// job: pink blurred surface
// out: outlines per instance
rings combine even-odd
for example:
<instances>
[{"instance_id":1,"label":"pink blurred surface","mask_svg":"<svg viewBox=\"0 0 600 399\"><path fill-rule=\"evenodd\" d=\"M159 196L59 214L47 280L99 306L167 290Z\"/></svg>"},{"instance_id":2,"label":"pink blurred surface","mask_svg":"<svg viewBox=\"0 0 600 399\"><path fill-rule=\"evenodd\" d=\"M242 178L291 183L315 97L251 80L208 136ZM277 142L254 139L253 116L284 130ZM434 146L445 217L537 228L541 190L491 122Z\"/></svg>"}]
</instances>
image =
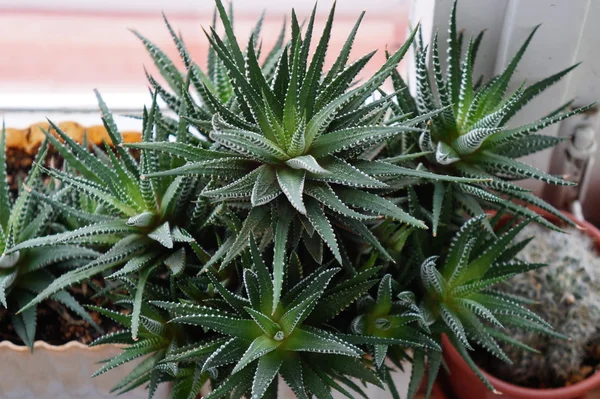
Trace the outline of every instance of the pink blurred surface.
<instances>
[{"instance_id":1,"label":"pink blurred surface","mask_svg":"<svg viewBox=\"0 0 600 399\"><path fill-rule=\"evenodd\" d=\"M0 93L19 92L85 92L97 88L103 91L143 92L147 86L143 70L145 66L154 76L157 71L141 43L128 29L133 28L155 43L171 56L178 60L176 49L158 11L139 13L134 12L58 11L13 8L0 10ZM403 6L395 6L390 13L375 12L370 14L368 8L356 41L351 58L354 59L372 50L379 50L362 75L374 72L384 59L384 48L393 50L401 45L407 30L408 10ZM207 41L201 27L211 26L211 12L194 14L178 12L172 12L167 15L174 28L181 32L188 47L197 63L204 67L207 50ZM332 57L342 46L358 15L356 10L344 10L343 6L339 5L331 41L328 62L333 63ZM269 49L276 39L282 24L281 14L270 15L268 8L263 27L263 48ZM236 31L242 40L246 39L260 13L256 11L236 14L235 21ZM318 14L317 31L324 26L327 11Z\"/></svg>"}]
</instances>

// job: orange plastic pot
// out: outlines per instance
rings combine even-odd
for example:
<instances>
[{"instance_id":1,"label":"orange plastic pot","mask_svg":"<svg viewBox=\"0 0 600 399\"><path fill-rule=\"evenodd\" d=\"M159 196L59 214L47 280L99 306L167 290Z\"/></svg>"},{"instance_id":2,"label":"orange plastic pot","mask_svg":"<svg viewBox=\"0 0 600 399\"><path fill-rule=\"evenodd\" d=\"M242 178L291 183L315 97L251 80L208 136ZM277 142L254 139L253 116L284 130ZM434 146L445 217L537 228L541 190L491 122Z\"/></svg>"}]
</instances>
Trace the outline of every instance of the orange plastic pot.
<instances>
[{"instance_id":1,"label":"orange plastic pot","mask_svg":"<svg viewBox=\"0 0 600 399\"><path fill-rule=\"evenodd\" d=\"M482 370L483 375L488 379L498 392L492 392L486 387L469 367L447 338L443 336L443 354L450 370L449 383L457 399L499 399L499 393L502 399L586 399L600 398L600 393L595 393L593 397L588 395L591 391L600 389L600 371L584 380L570 386L552 389L537 389L523 387L506 382ZM570 213L563 212L568 218L572 220L594 240L596 247L600 252L600 230L588 222L576 220ZM559 219L547 213L536 209L543 217L557 224Z\"/></svg>"}]
</instances>

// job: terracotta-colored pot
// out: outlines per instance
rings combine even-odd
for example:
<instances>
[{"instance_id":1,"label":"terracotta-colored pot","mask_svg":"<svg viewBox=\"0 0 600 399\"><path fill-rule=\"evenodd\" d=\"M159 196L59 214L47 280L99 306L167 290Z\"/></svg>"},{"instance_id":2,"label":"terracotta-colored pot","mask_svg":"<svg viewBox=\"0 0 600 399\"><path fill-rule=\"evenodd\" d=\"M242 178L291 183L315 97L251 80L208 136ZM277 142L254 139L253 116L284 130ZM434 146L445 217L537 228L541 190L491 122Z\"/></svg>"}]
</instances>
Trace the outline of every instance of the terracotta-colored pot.
<instances>
[{"instance_id":1,"label":"terracotta-colored pot","mask_svg":"<svg viewBox=\"0 0 600 399\"><path fill-rule=\"evenodd\" d=\"M446 337L443 337L443 348L444 358L450 370L449 382L455 395L459 399L577 399L593 399L600 398L600 392L595 391L592 397L587 395L592 391L600 388L600 371L585 380L567 387L551 389L538 389L521 387L501 380L482 370L483 374L502 396L492 392L483 384L462 358Z\"/></svg>"},{"instance_id":2,"label":"terracotta-colored pot","mask_svg":"<svg viewBox=\"0 0 600 399\"><path fill-rule=\"evenodd\" d=\"M0 398L21 399L80 399L84 398L103 399L115 398L115 394L110 393L110 389L135 368L138 362L128 363L95 378L90 376L101 367L100 362L120 354L123 350L117 345L104 345L91 348L81 343L73 341L64 345L56 346L50 345L42 341L35 341L33 354L27 347L15 345L8 341L0 341ZM125 399L146 399L149 393L143 385L119 397ZM155 396L158 399L166 399L169 395L169 389L168 384L161 384Z\"/></svg>"},{"instance_id":3,"label":"terracotta-colored pot","mask_svg":"<svg viewBox=\"0 0 600 399\"><path fill-rule=\"evenodd\" d=\"M502 399L593 399L600 398L600 391L595 391L592 395L590 391L600 390L600 371L588 378L571 386L552 389L538 389L521 387L499 379L482 370L483 374L502 395ZM455 394L458 399L498 399L498 394L490 391L479 379L444 335L443 340L443 353L450 370L449 382ZM568 212L563 212L567 217L577 223L594 241L598 250L600 251L600 230L590 223L578 220ZM553 222L557 223L559 219L546 212L536 209L543 217Z\"/></svg>"}]
</instances>

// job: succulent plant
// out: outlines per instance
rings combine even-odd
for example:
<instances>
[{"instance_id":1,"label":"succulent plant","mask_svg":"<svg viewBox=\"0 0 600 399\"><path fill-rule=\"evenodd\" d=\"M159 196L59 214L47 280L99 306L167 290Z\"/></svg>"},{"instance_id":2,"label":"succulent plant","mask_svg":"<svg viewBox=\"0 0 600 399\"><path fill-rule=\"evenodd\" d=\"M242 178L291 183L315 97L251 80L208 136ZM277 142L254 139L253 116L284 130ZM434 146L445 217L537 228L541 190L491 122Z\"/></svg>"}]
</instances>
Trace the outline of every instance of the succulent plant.
<instances>
[{"instance_id":1,"label":"succulent plant","mask_svg":"<svg viewBox=\"0 0 600 399\"><path fill-rule=\"evenodd\" d=\"M440 333L444 332L469 366L490 389L494 389L477 367L468 352L476 344L493 356L510 363L510 360L499 345L498 341L515 344L515 340L501 330L505 326L512 326L537 333L560 338L565 337L554 331L546 321L523 305L528 300L515 295L507 295L497 290L497 285L515 275L542 267L542 263L531 263L512 259L522 247L510 245L519 232L521 232L528 222L521 222L513 226L510 222L502 227L497 226L497 236L485 232L482 221L487 216L480 216L471 219L463 225L451 241L441 267L437 267L439 256L432 256L425 259L420 268L420 280L425 290L421 307L434 337L440 338ZM490 222L495 226L499 219L498 215ZM420 248L419 253L426 254L427 248ZM429 370L435 375L438 370Z\"/></svg>"},{"instance_id":2,"label":"succulent plant","mask_svg":"<svg viewBox=\"0 0 600 399\"><path fill-rule=\"evenodd\" d=\"M104 277L105 285L100 294L126 310L92 308L122 324L125 329L98 339L93 345L113 343L127 344L123 353L107 361L97 375L144 356L138 367L113 389L121 393L148 383L150 399L161 382L172 382L172 398L195 398L207 381L212 389L207 398L276 397L280 376L298 397L331 398L331 390L367 397L359 383L383 386L395 393L391 372L409 360L413 365L408 397L414 396L428 368L427 397L442 363L441 338L445 333L473 370L492 389L468 353L476 344L502 360L508 360L502 342L529 348L500 329L516 327L559 338L564 336L527 307L529 300L497 290L496 286L514 275L538 268L542 265L513 259L527 242L511 243L531 218L545 224L534 211L510 201L515 198L558 213L511 180L530 177L557 184L570 184L519 162L515 158L557 144L557 139L534 135L539 129L586 109L555 113L524 127L506 128L507 121L524 105L570 70L568 69L505 98L508 84L529 39L504 73L485 84L472 84L472 67L481 37L470 44L461 67L459 58L462 39L456 33L456 3L451 18L448 71L441 73L436 38L433 43L434 85L430 83L425 66L426 50L417 38L417 98L412 98L396 69L417 35L418 27L372 76L356 81L373 53L348 63L362 14L327 72L324 67L334 19L335 4L315 47L313 43L316 7L304 27L292 11L290 41L286 41L285 28L263 64L259 63L261 19L251 34L244 52L234 33L232 13L216 0L216 11L226 34L219 36L214 25L207 34L211 48L206 73L193 63L182 39L164 19L187 69L181 73L163 51L139 34L169 88L149 76L154 102L142 114L142 143L124 144L110 112L99 97L100 107L113 147L100 148L74 142L53 123L47 139L66 163L61 171L37 165L15 206L0 198L1 209L15 209L17 222L34 226L47 214L60 223L13 241L12 217L0 216L4 266L28 253L45 253L57 260L63 249L76 248L67 262L70 269L19 302L21 318L30 313L39 302L92 277ZM492 207L523 217L501 222L501 212L491 218L483 212ZM396 91L378 97L383 82L391 76ZM156 105L159 96L176 115L175 119ZM42 183L41 172L61 183Z\"/></svg>"},{"instance_id":3,"label":"succulent plant","mask_svg":"<svg viewBox=\"0 0 600 399\"><path fill-rule=\"evenodd\" d=\"M578 374L585 357L586 346L600 335L600 282L598 274L600 259L595 250L593 241L585 233L572 229L566 234L543 231L540 227L531 225L518 235L517 239L529 242L519 257L527 261L543 263L548 266L527 273L514 276L500 289L507 294L523 296L531 301L528 307L536 312L556 328L555 330L570 338L565 340L536 336L527 331L511 328L506 332L513 338L530 346L535 350L527 350L514 346L505 346L506 354L513 362L510 367L493 365L492 371L502 377L520 384L554 387L562 386L573 376Z\"/></svg>"},{"instance_id":4,"label":"succulent plant","mask_svg":"<svg viewBox=\"0 0 600 399\"><path fill-rule=\"evenodd\" d=\"M100 254L96 251L72 244L55 245L51 252L45 249L35 248L11 251L23 242L49 233L56 214L51 207L37 201L30 192L32 188L38 188L45 191L58 201L65 195L65 190L52 191L39 180L39 167L33 167L19 191L16 199L11 198L10 191L6 177L5 146L6 133L3 125L0 138L0 254L0 304L10 312L14 329L21 340L32 350L36 333L37 307L32 307L21 313L16 312L48 286L63 271L94 259ZM68 291L58 289L51 297L77 314L95 328L100 329L86 311ZM45 142L40 148L35 160L37 164L43 162L47 152L47 145Z\"/></svg>"},{"instance_id":5,"label":"succulent plant","mask_svg":"<svg viewBox=\"0 0 600 399\"><path fill-rule=\"evenodd\" d=\"M134 302L131 328L134 339L138 333L145 286L151 274L166 271L172 276L180 275L189 267L193 267L187 259L192 256L205 262L210 256L201 247L194 237L201 231L203 223L210 222L217 224L216 217L203 220L213 210L204 202L193 202L199 182L195 177L166 177L151 181L140 178L145 173L149 173L159 168L177 166L179 161L170 157L142 151L138 163L130 153L120 146L122 139L111 114L99 96L99 101L104 121L115 149L107 146L104 157L94 156L87 148L73 140L56 125L50 122L58 137L47 132L48 140L71 167L74 172L67 172L39 167L53 178L95 200L102 207L93 213L61 202L36 191L31 192L56 209L86 222L83 227L48 236L29 239L4 250L8 257L24 250L36 250L46 252L48 246L54 247L59 243L65 245L103 246L104 250L100 256L82 263L72 270L55 279L21 310L27 310L42 300L71 285L112 270L114 272L106 278L115 279L130 276L137 276L137 287ZM155 96L151 110L144 112L143 141L154 141L157 108ZM178 141L185 142L188 137L186 124L182 119ZM156 133L159 140L166 132L157 127Z\"/></svg>"},{"instance_id":6,"label":"succulent plant","mask_svg":"<svg viewBox=\"0 0 600 399\"><path fill-rule=\"evenodd\" d=\"M106 360L102 366L93 376L99 376L129 362L140 362L131 373L127 374L110 391L120 395L145 384L149 391L149 398L152 398L159 385L167 382L172 385L170 398L179 399L196 399L208 379L215 385L227 378L229 374L203 370L202 365L228 340L210 330L170 321L186 310L191 309L199 303L221 306L225 304L214 287L213 282L232 285L238 280L230 269L221 272L211 269L211 273L193 274L182 274L170 279L165 279L163 275L155 273L149 277L139 318L140 325L136 341L132 336L133 321L132 314L137 288L134 278L126 277L121 279L123 283L104 292L104 296L113 304L112 308L89 307L102 315L120 324L123 329L104 335L92 342L91 346L110 344L124 345L123 352L115 357ZM124 309L116 312L115 305Z\"/></svg>"},{"instance_id":7,"label":"succulent plant","mask_svg":"<svg viewBox=\"0 0 600 399\"><path fill-rule=\"evenodd\" d=\"M484 83L482 79L474 83L473 70L479 48L483 38L483 32L469 41L462 57L464 39L462 33L457 33L456 17L457 5L455 1L451 12L445 74L442 70L437 32L434 37L430 48L418 41L415 59L416 69L416 95L414 99L402 91L397 97L396 118L391 119L400 123L409 115L428 114L434 110L442 108L442 112L432 116L429 129L403 143L397 142L393 151L399 151L403 145L417 145L424 154L420 159L430 171L451 175L489 179L474 184L454 183L435 185L433 195L434 207L439 206L448 186L452 186L453 201L471 216L482 215L486 209L509 208L511 212L533 218L540 223L553 227L525 206L503 200L512 199L544 209L567 223L573 223L553 207L534 195L531 191L514 184L514 180L533 179L556 185L573 185L562 176L553 176L518 160L524 156L553 147L564 139L537 134L542 129L589 109L593 104L569 110L570 102L542 118L521 126L513 127L508 124L512 117L544 91L559 81L578 65L572 66L528 86L522 85L512 93L508 93L508 86L537 28L530 34L503 72ZM393 78L396 91L407 87L397 73ZM427 57L431 48L432 71L427 66Z\"/></svg>"},{"instance_id":8,"label":"succulent plant","mask_svg":"<svg viewBox=\"0 0 600 399\"><path fill-rule=\"evenodd\" d=\"M241 51L227 15L221 3L217 0L217 5L227 38L226 42L212 29L209 39L234 85L234 96L243 110L238 114L228 111L224 105L216 110L212 120L185 118L200 129L209 130L213 145L208 149L176 143L142 143L128 145L133 148L153 150L185 159L188 163L178 168L145 174L150 179L176 175L198 175L211 177L214 181L200 193L215 202L234 203L250 208L236 237L222 253L222 265L227 265L247 247L249 235L264 236L270 234L275 247L275 291L273 307L277 307L285 271L284 264L290 232L296 231L318 262L322 262L322 239L340 264L347 263L343 259L344 248L340 247L339 228L352 229L386 255L385 251L370 232L364 222L382 217L396 220L421 228L426 228L425 224L408 214L384 194L396 191L407 182L397 182L407 176L422 179L472 181L464 178L443 176L390 164L384 159L374 160L373 147L403 133L421 131L415 125L430 118L437 110L393 126L382 126L382 120L392 100L391 96L369 103L365 102L394 70L410 46L413 36L387 60L378 72L361 84L352 86L354 80L374 53L368 54L352 64L346 65L360 19L346 41L331 70L325 73L323 67L334 18L335 5L331 11L310 64L308 60L315 17L314 10L303 37L296 16L292 12L292 39L280 56L274 77L268 78L258 64L252 35L245 54Z\"/></svg>"},{"instance_id":9,"label":"succulent plant","mask_svg":"<svg viewBox=\"0 0 600 399\"><path fill-rule=\"evenodd\" d=\"M156 391L160 383L177 379L180 370L172 367L165 367L163 361L178 350L178 336L182 335L177 326L168 324L167 314L147 305L142 308L140 316L140 326L137 341L132 339L132 315L113 310L94 306L89 307L105 317L113 320L121 325L123 329L105 335L93 341L89 346L93 347L108 344L126 345L122 353L105 361L101 368L91 376L96 377L124 364L144 358L131 373L122 378L115 386L111 387L111 392L121 395L144 384L148 384L149 395L150 399ZM131 284L131 295L120 295L118 301L130 312L135 293L135 284ZM156 295L148 295L147 297L157 299ZM208 379L206 375L200 386Z\"/></svg>"},{"instance_id":10,"label":"succulent plant","mask_svg":"<svg viewBox=\"0 0 600 399\"><path fill-rule=\"evenodd\" d=\"M352 329L354 333L363 336L374 337L382 342L377 344L374 338L368 352L373 354L373 360L379 375L386 375L387 367L384 363L387 356L398 366L406 355L402 350L397 358L394 353L387 353L393 351L395 346L414 347L414 341L422 344L414 348L413 367L407 397L411 398L415 395L423 377L425 369L424 353L428 352L428 359L432 369L438 368L441 361L441 348L425 334L430 332L425 322L424 316L416 301L414 293L410 291L399 292L394 301L391 275L386 273L380 281L376 298L365 296L358 303L358 316L352 321ZM426 397L430 395L435 379L435 374L428 380Z\"/></svg>"},{"instance_id":11,"label":"succulent plant","mask_svg":"<svg viewBox=\"0 0 600 399\"><path fill-rule=\"evenodd\" d=\"M328 328L326 323L344 309L376 283L377 268L371 268L333 286L331 282L340 269L323 266L288 289L275 310L273 310L274 283L271 273L262 258L256 244L251 240L252 267L244 267L243 274L245 293L243 297L227 290L216 278L209 274L214 288L226 305L225 309L216 307L192 304L154 303L159 307L169 310L174 316L170 323L197 325L217 332L221 338L219 346L202 365L202 371L212 371L218 375L218 369L225 368L230 377L214 388L207 398L220 398L233 390L239 394L250 393L248 397L261 398L266 392L277 388L277 375L281 376L298 398L321 397L332 388L345 392L333 379L339 379L343 384L349 376L378 385L382 383L361 357L363 352L351 342L358 343L365 339L377 342L376 337L349 336ZM419 341L411 341L412 336L404 336L398 342L420 346ZM297 263L294 267L302 267L293 253L291 262ZM206 344L202 343L196 347L187 349L192 352Z\"/></svg>"}]
</instances>

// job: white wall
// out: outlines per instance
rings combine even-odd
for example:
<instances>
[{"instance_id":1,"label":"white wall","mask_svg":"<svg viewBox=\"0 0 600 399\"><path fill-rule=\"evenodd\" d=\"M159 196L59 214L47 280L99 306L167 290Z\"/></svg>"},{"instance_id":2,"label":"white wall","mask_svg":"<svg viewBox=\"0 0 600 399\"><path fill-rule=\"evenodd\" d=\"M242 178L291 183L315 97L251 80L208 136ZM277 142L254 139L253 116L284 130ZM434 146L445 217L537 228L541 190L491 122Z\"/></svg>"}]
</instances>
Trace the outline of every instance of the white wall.
<instances>
[{"instance_id":1,"label":"white wall","mask_svg":"<svg viewBox=\"0 0 600 399\"><path fill-rule=\"evenodd\" d=\"M506 7L508 2L504 0L459 0L459 11L457 15L457 26L464 31L467 37L476 35L485 29L484 46L480 47L477 64L474 73L477 77L482 74L489 76L493 74L496 61L497 50L503 26ZM449 18L453 0L413 0L410 16L411 22L414 26L418 21L422 26L424 43L430 43L437 29L441 47L444 48L448 37Z\"/></svg>"}]
</instances>

